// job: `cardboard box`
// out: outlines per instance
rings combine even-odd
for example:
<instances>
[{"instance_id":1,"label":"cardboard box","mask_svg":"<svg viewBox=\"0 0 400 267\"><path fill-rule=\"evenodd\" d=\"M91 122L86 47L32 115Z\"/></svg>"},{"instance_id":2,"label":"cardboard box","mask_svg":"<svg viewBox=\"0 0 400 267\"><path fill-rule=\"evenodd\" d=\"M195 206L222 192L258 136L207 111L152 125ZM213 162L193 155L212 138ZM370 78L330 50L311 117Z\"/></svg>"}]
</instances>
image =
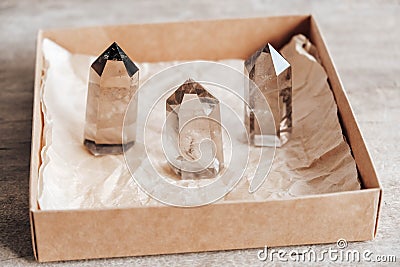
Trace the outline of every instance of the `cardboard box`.
<instances>
[{"instance_id":1,"label":"cardboard box","mask_svg":"<svg viewBox=\"0 0 400 267\"><path fill-rule=\"evenodd\" d=\"M33 120L30 181L30 214L33 248L36 259L41 262L50 261L129 256L236 249L307 244L332 243L341 238L351 241L371 240L375 237L381 197L381 187L343 88L317 24L312 16L279 17L155 24L97 27L40 31L38 35ZM299 32L309 37L316 46L329 77L329 82L335 97L344 134L351 147L357 166L363 190L307 196L286 200L272 200L253 202L226 202L197 208L151 207L91 210L45 211L39 209L37 202L37 190L43 123L39 91L42 83L43 61L41 46L43 38L49 38L72 52L91 54L95 55L114 40L120 43L131 57L139 61L151 62L177 60L245 58L267 41L279 48Z\"/></svg>"}]
</instances>

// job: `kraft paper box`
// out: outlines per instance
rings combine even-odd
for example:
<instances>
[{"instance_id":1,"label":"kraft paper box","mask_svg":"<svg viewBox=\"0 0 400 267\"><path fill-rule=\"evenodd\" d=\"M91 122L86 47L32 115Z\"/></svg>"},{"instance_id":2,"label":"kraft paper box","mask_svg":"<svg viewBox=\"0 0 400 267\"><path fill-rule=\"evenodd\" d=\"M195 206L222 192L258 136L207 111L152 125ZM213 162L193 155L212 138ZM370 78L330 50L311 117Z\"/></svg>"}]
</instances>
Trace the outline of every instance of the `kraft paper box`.
<instances>
[{"instance_id":1,"label":"kraft paper box","mask_svg":"<svg viewBox=\"0 0 400 267\"><path fill-rule=\"evenodd\" d=\"M312 16L277 17L188 22L178 23L129 25L39 31L38 37L34 97L30 182L30 214L33 248L36 259L42 262L51 261L99 258L222 250L308 244L333 243L342 238L351 241L371 240L375 237L382 191L372 163L343 88L317 24ZM216 60L234 58L245 58L268 41L279 48L299 32L308 37L317 48L322 63L328 75L330 84L338 107L338 114L344 134L350 146L357 165L362 190L298 197L294 199L219 203L196 208L179 208L166 206L113 209L105 209L45 211L40 209L37 203L38 173L41 162L40 153L42 146L43 120L40 99L44 62L41 48L43 39L48 38L74 53L96 55L112 42L117 40L137 61L150 62L181 60Z\"/></svg>"}]
</instances>

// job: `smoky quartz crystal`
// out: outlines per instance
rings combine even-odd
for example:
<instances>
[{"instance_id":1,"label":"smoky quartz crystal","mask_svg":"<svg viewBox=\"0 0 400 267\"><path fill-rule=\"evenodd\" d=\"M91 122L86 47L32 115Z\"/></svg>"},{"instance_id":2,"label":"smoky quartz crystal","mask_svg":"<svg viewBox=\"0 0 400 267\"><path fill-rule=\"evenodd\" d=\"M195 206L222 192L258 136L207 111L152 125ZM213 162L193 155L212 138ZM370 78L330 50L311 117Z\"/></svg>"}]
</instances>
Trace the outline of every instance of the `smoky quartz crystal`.
<instances>
[{"instance_id":1,"label":"smoky quartz crystal","mask_svg":"<svg viewBox=\"0 0 400 267\"><path fill-rule=\"evenodd\" d=\"M258 146L275 146L280 147L289 140L292 129L292 74L290 65L269 43L266 46L257 51L245 61L245 73L250 79L246 81L245 92L245 98L248 104L246 108L245 121L248 132L253 145Z\"/></svg>"},{"instance_id":2,"label":"smoky quartz crystal","mask_svg":"<svg viewBox=\"0 0 400 267\"><path fill-rule=\"evenodd\" d=\"M126 110L131 99L137 91L139 83L139 69L119 46L114 42L95 60L90 69L87 98L85 129L84 130L84 144L91 153L95 155L116 154L122 153L123 149L127 149L134 144L136 128L137 111L133 114L128 114L129 118L125 119L125 126L129 134L122 139L122 129Z\"/></svg>"},{"instance_id":3,"label":"smoky quartz crystal","mask_svg":"<svg viewBox=\"0 0 400 267\"><path fill-rule=\"evenodd\" d=\"M165 153L168 161L178 176L182 179L206 179L215 178L222 168L224 163L220 106L219 100L211 94L200 84L189 78L185 83L180 86L166 101L166 129L163 135L163 144Z\"/></svg>"}]
</instances>

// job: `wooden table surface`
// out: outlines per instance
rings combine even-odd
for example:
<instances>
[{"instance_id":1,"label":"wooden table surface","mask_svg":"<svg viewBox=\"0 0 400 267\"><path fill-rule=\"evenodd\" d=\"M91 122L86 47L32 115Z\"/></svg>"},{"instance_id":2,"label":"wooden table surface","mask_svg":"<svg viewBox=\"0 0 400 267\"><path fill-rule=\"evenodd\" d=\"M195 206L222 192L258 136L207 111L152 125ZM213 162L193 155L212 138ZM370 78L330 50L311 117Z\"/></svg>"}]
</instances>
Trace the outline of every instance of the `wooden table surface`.
<instances>
[{"instance_id":1,"label":"wooden table surface","mask_svg":"<svg viewBox=\"0 0 400 267\"><path fill-rule=\"evenodd\" d=\"M229 18L312 13L317 18L341 77L383 186L384 192L377 237L374 241L350 243L348 248L363 251L367 249L377 255L395 255L400 263L400 214L399 187L400 138L400 1L287 1L283 3L259 0L247 1L149 1L48 1L11 1L1 0L0 5L0 86L0 170L0 265L9 266L37 265L32 253L28 212L28 187L32 113L32 99L34 76L35 42L37 30L43 28L131 23L160 22L205 19ZM202 266L219 265L261 265L255 249L244 250L173 255L68 262L55 265L60 266L160 265L173 264ZM333 245L295 247L300 250L306 250L310 247L318 251L329 248Z\"/></svg>"}]
</instances>

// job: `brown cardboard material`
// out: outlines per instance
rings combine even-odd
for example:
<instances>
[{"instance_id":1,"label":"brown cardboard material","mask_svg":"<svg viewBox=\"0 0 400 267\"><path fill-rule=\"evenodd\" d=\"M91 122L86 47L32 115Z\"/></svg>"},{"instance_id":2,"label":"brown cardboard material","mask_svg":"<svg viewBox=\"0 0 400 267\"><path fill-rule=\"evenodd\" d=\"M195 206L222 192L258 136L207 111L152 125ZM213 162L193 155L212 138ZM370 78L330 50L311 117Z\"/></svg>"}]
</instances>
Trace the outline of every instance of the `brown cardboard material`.
<instances>
[{"instance_id":1,"label":"brown cardboard material","mask_svg":"<svg viewBox=\"0 0 400 267\"><path fill-rule=\"evenodd\" d=\"M311 16L280 17L158 24L114 26L40 31L38 37L34 101L30 185L30 214L33 245L35 256L38 261L49 261L128 256L264 247L336 242L340 237L350 241L371 240L375 234L381 194L381 188L368 153L339 78L315 21ZM37 204L37 186L43 123L39 94L42 81L43 60L41 45L43 38L49 38L73 52L94 54L113 41L120 43L130 57L149 62L179 60L203 59L212 60L231 58L245 58L267 41L279 48L297 33L301 33L309 37L316 46L328 75L331 87L336 99L343 130L352 150L363 186L363 190L310 196L286 200L272 200L257 202L227 202L196 208L149 207L118 209L55 211L41 211Z\"/></svg>"}]
</instances>

